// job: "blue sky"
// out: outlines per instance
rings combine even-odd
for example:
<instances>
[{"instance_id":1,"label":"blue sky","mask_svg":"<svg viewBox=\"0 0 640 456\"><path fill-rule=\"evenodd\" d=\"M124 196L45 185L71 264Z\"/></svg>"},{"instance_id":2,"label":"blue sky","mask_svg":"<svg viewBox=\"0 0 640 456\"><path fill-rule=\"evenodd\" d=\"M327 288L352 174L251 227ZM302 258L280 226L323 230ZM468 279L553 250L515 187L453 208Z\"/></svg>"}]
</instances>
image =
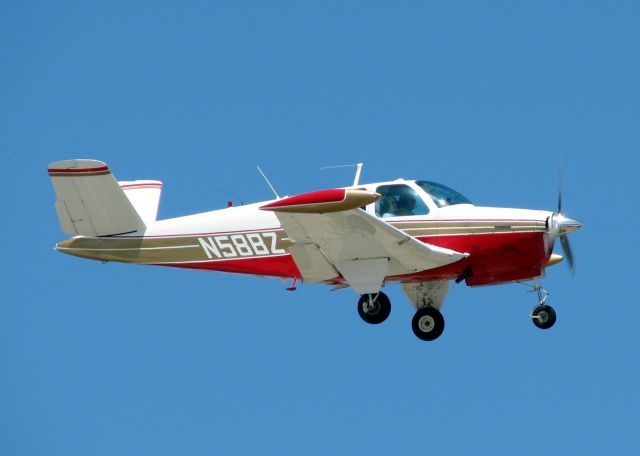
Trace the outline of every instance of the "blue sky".
<instances>
[{"instance_id":1,"label":"blue sky","mask_svg":"<svg viewBox=\"0 0 640 456\"><path fill-rule=\"evenodd\" d=\"M640 99L640 39L638 2L91 2L3 2L0 7L0 152L7 170L2 181L4 246L0 308L0 455L235 454L636 454L640 402L637 324L640 314L636 294ZM564 165L564 207L585 225L571 240L578 266L574 279L563 264L550 269L543 283L558 314L557 326L546 332L535 329L528 318L536 298L520 285L476 288L454 287L442 309L448 326L438 342L421 343L410 330L412 310L398 287L388 287L394 310L386 323L372 328L358 319L355 293L308 285L291 294L279 280L93 262L58 254L51 247L65 237L58 225L46 164L65 158L96 158L108 162L118 179L159 179L165 182L159 217L165 218L223 207L227 200L250 202L271 198L254 165L261 165L281 193L292 194L351 183L353 169L318 170L323 166L364 161L363 181L418 177L446 183L481 205L555 209L559 163Z\"/></svg>"}]
</instances>

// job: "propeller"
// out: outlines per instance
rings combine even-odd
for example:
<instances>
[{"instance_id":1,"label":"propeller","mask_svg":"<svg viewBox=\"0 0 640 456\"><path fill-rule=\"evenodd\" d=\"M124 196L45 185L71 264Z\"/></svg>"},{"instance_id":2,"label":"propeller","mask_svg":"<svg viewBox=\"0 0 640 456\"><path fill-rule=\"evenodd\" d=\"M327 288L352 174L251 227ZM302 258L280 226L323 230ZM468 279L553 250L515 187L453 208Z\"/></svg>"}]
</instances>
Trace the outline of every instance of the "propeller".
<instances>
[{"instance_id":1,"label":"propeller","mask_svg":"<svg viewBox=\"0 0 640 456\"><path fill-rule=\"evenodd\" d=\"M570 244L568 239L566 235L560 236L560 241L563 253L567 259L567 263L572 273L575 274L575 265L573 256Z\"/></svg>"},{"instance_id":2,"label":"propeller","mask_svg":"<svg viewBox=\"0 0 640 456\"><path fill-rule=\"evenodd\" d=\"M568 265L573 275L575 272L575 265L573 253L567 235L581 228L582 224L577 220L567 217L562 211L562 191L561 178L558 193L558 206L557 211L552 214L549 218L548 232L554 241L557 238L559 238L563 253L567 261Z\"/></svg>"}]
</instances>

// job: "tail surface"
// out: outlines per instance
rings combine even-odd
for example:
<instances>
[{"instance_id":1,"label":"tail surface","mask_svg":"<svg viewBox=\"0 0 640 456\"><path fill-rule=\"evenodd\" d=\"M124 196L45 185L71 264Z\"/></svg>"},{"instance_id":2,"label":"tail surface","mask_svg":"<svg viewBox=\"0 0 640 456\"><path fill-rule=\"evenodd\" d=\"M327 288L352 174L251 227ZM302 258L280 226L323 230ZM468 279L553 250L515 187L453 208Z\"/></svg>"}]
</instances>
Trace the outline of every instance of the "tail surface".
<instances>
[{"instance_id":1,"label":"tail surface","mask_svg":"<svg viewBox=\"0 0 640 456\"><path fill-rule=\"evenodd\" d=\"M60 161L50 164L48 169L57 199L55 206L62 230L69 235L95 236L105 236L145 231L146 225L134 206L112 174L108 166L103 162L95 160L81 159Z\"/></svg>"},{"instance_id":2,"label":"tail surface","mask_svg":"<svg viewBox=\"0 0 640 456\"><path fill-rule=\"evenodd\" d=\"M137 180L135 181L119 181L118 183L144 223L148 226L152 223L156 221L160 198L163 185L162 181L152 180Z\"/></svg>"}]
</instances>

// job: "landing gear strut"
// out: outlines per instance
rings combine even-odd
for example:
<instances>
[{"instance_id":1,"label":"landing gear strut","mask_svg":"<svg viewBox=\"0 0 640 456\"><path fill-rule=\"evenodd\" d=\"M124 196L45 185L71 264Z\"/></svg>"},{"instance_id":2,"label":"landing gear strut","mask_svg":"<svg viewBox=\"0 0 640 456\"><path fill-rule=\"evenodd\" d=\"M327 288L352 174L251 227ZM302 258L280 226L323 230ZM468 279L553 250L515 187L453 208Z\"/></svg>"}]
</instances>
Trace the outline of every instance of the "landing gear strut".
<instances>
[{"instance_id":1,"label":"landing gear strut","mask_svg":"<svg viewBox=\"0 0 640 456\"><path fill-rule=\"evenodd\" d=\"M358 312L361 318L366 322L370 324L379 324L386 320L390 313L391 309L390 301L386 294L380 291L376 294L362 294L358 302Z\"/></svg>"},{"instance_id":2,"label":"landing gear strut","mask_svg":"<svg viewBox=\"0 0 640 456\"><path fill-rule=\"evenodd\" d=\"M532 311L531 318L535 326L541 329L549 329L556 323L556 314L554 309L545 303L549 293L537 283L533 286L533 290L537 292L539 303Z\"/></svg>"}]
</instances>

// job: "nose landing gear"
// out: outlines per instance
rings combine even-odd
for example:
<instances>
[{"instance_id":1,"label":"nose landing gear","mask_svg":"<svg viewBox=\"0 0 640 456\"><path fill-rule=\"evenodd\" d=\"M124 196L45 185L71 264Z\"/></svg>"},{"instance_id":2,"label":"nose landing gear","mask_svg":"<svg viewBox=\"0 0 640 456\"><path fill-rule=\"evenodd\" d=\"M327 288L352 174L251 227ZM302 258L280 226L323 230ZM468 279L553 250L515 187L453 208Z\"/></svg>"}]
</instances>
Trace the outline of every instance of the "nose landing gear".
<instances>
[{"instance_id":1,"label":"nose landing gear","mask_svg":"<svg viewBox=\"0 0 640 456\"><path fill-rule=\"evenodd\" d=\"M552 306L545 304L549 293L537 283L533 287L533 291L537 292L539 303L532 311L531 318L535 326L541 329L549 329L556 323L556 313Z\"/></svg>"}]
</instances>

